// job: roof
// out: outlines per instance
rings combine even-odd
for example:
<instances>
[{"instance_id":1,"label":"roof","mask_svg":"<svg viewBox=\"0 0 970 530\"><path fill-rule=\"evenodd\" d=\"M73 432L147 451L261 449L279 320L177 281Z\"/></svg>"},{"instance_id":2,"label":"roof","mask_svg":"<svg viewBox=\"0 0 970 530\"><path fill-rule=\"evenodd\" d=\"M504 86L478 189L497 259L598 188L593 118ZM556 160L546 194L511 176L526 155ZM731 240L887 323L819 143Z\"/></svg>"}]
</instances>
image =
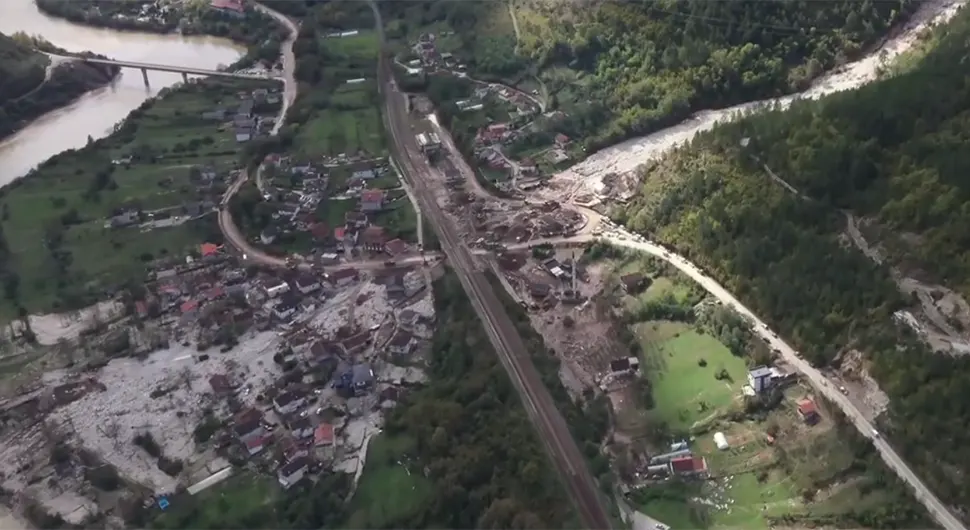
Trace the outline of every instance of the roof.
<instances>
[{"instance_id":1,"label":"roof","mask_svg":"<svg viewBox=\"0 0 970 530\"><path fill-rule=\"evenodd\" d=\"M309 466L306 457L299 457L280 467L278 471L281 476L290 476Z\"/></svg>"},{"instance_id":2,"label":"roof","mask_svg":"<svg viewBox=\"0 0 970 530\"><path fill-rule=\"evenodd\" d=\"M241 12L245 11L241 1L242 0L212 0L211 5L213 8L220 9L226 9Z\"/></svg>"},{"instance_id":3,"label":"roof","mask_svg":"<svg viewBox=\"0 0 970 530\"><path fill-rule=\"evenodd\" d=\"M332 445L334 441L334 425L327 423L322 423L314 430L314 441L315 445Z\"/></svg>"},{"instance_id":4,"label":"roof","mask_svg":"<svg viewBox=\"0 0 970 530\"><path fill-rule=\"evenodd\" d=\"M399 347L403 347L408 345L412 341L413 337L411 333L402 330L397 332L391 339L389 343L392 346Z\"/></svg>"},{"instance_id":5,"label":"roof","mask_svg":"<svg viewBox=\"0 0 970 530\"><path fill-rule=\"evenodd\" d=\"M357 269L351 268L347 268L345 269L339 269L329 274L330 278L334 280L344 279L342 278L356 277L358 273Z\"/></svg>"},{"instance_id":6,"label":"roof","mask_svg":"<svg viewBox=\"0 0 970 530\"><path fill-rule=\"evenodd\" d=\"M372 202L383 201L384 193L382 190L366 190L361 193L360 200L366 202Z\"/></svg>"},{"instance_id":7,"label":"roof","mask_svg":"<svg viewBox=\"0 0 970 530\"><path fill-rule=\"evenodd\" d=\"M225 393L231 390L231 385L229 379L226 375L222 374L215 374L209 378L209 383L214 392L219 393Z\"/></svg>"},{"instance_id":8,"label":"roof","mask_svg":"<svg viewBox=\"0 0 970 530\"><path fill-rule=\"evenodd\" d=\"M630 362L629 358L624 358L620 359L617 359L610 361L610 367L612 371L617 372L625 371L630 369Z\"/></svg>"},{"instance_id":9,"label":"roof","mask_svg":"<svg viewBox=\"0 0 970 530\"><path fill-rule=\"evenodd\" d=\"M199 304L198 301L193 300L189 300L180 305L180 309L182 313L186 313L196 310Z\"/></svg>"},{"instance_id":10,"label":"roof","mask_svg":"<svg viewBox=\"0 0 970 530\"><path fill-rule=\"evenodd\" d=\"M294 419L288 423L290 429L294 431L303 430L310 428L312 426L308 417L299 417Z\"/></svg>"},{"instance_id":11,"label":"roof","mask_svg":"<svg viewBox=\"0 0 970 530\"><path fill-rule=\"evenodd\" d=\"M233 423L240 424L252 421L258 421L262 419L262 413L258 410L254 408L250 408L237 413L233 418Z\"/></svg>"},{"instance_id":12,"label":"roof","mask_svg":"<svg viewBox=\"0 0 970 530\"><path fill-rule=\"evenodd\" d=\"M292 391L288 391L280 394L274 399L274 403L278 406L282 407L299 400L305 396L303 396Z\"/></svg>"},{"instance_id":13,"label":"roof","mask_svg":"<svg viewBox=\"0 0 970 530\"><path fill-rule=\"evenodd\" d=\"M259 436L252 439L248 440L245 444L248 449L252 450L263 446L266 442L266 438L262 436Z\"/></svg>"},{"instance_id":14,"label":"roof","mask_svg":"<svg viewBox=\"0 0 970 530\"><path fill-rule=\"evenodd\" d=\"M260 422L257 418L253 420L250 420L243 423L236 424L233 428L233 432L238 436L244 436L255 431L261 427Z\"/></svg>"},{"instance_id":15,"label":"roof","mask_svg":"<svg viewBox=\"0 0 970 530\"><path fill-rule=\"evenodd\" d=\"M311 345L311 350L312 354L318 357L339 357L342 353L341 347L336 344L337 343L320 340Z\"/></svg>"},{"instance_id":16,"label":"roof","mask_svg":"<svg viewBox=\"0 0 970 530\"><path fill-rule=\"evenodd\" d=\"M670 463L671 467L674 472L695 472L707 470L706 460L702 457L684 456L671 459Z\"/></svg>"},{"instance_id":17,"label":"roof","mask_svg":"<svg viewBox=\"0 0 970 530\"><path fill-rule=\"evenodd\" d=\"M362 364L357 364L352 367L352 373L354 384L363 384L371 382L374 377L373 371L368 364L360 363Z\"/></svg>"},{"instance_id":18,"label":"roof","mask_svg":"<svg viewBox=\"0 0 970 530\"><path fill-rule=\"evenodd\" d=\"M328 225L325 223L315 223L310 227L310 231L314 238L319 239L326 239L330 234Z\"/></svg>"},{"instance_id":19,"label":"roof","mask_svg":"<svg viewBox=\"0 0 970 530\"><path fill-rule=\"evenodd\" d=\"M219 246L215 244L211 243L203 243L200 247L200 254L204 257L216 254L219 250Z\"/></svg>"},{"instance_id":20,"label":"roof","mask_svg":"<svg viewBox=\"0 0 970 530\"><path fill-rule=\"evenodd\" d=\"M559 143L562 143L569 142L569 137L564 134L560 133L555 136L555 141Z\"/></svg>"},{"instance_id":21,"label":"roof","mask_svg":"<svg viewBox=\"0 0 970 530\"><path fill-rule=\"evenodd\" d=\"M361 236L363 243L368 244L383 244L385 241L385 237L384 228L379 226L369 226L362 231Z\"/></svg>"},{"instance_id":22,"label":"roof","mask_svg":"<svg viewBox=\"0 0 970 530\"><path fill-rule=\"evenodd\" d=\"M810 399L803 399L798 402L798 411L801 415L806 416L817 414L817 407L815 403Z\"/></svg>"},{"instance_id":23,"label":"roof","mask_svg":"<svg viewBox=\"0 0 970 530\"><path fill-rule=\"evenodd\" d=\"M626 286L634 286L644 281L644 276L639 273L633 273L621 276L620 281Z\"/></svg>"},{"instance_id":24,"label":"roof","mask_svg":"<svg viewBox=\"0 0 970 530\"><path fill-rule=\"evenodd\" d=\"M385 249L390 253L395 255L400 254L406 251L407 247L407 243L400 239L394 239L385 243Z\"/></svg>"},{"instance_id":25,"label":"roof","mask_svg":"<svg viewBox=\"0 0 970 530\"><path fill-rule=\"evenodd\" d=\"M308 275L300 275L296 280L297 286L302 287L309 287L314 285L319 284L319 280L315 277Z\"/></svg>"},{"instance_id":26,"label":"roof","mask_svg":"<svg viewBox=\"0 0 970 530\"><path fill-rule=\"evenodd\" d=\"M756 378L769 377L772 375L770 368L764 366L760 366L753 369L749 371L749 375L753 378L758 379Z\"/></svg>"}]
</instances>

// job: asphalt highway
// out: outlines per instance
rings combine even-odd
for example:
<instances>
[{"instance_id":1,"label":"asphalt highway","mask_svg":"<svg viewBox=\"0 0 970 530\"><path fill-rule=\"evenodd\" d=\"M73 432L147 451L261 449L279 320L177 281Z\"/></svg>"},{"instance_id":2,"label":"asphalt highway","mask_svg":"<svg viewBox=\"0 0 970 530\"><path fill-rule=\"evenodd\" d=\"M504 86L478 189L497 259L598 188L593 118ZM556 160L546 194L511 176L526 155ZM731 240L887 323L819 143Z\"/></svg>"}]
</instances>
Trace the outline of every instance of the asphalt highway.
<instances>
[{"instance_id":1,"label":"asphalt highway","mask_svg":"<svg viewBox=\"0 0 970 530\"><path fill-rule=\"evenodd\" d=\"M611 529L611 522L595 481L589 472L583 456L531 360L529 353L518 332L484 274L478 270L469 249L460 238L453 224L443 213L425 179L432 171L418 147L410 126L405 95L398 91L393 79L391 62L382 51L378 74L385 110L383 114L386 128L391 134L394 156L422 211L437 233L442 247L471 301L503 365L520 395L528 413L562 478L586 527L593 529ZM371 2L383 49L385 44L381 16L375 4Z\"/></svg>"}]
</instances>

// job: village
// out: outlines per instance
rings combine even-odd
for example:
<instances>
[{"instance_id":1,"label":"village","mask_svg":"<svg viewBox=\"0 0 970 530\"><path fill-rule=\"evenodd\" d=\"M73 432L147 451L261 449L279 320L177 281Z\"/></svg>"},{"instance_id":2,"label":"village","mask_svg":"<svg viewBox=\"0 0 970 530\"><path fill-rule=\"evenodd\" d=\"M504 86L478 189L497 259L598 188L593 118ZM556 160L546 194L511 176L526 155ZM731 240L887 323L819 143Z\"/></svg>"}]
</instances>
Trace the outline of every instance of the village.
<instances>
[{"instance_id":1,"label":"village","mask_svg":"<svg viewBox=\"0 0 970 530\"><path fill-rule=\"evenodd\" d=\"M196 493L245 468L274 475L281 489L325 471L361 475L369 439L380 430L382 412L424 381L423 360L436 320L429 284L441 271L435 260L411 266L390 266L382 262L326 269L263 269L245 265L225 248L207 242L177 264L152 264L144 289L129 293L122 302L102 307L81 324L68 322L82 346L61 369L49 370L3 406L4 450L3 487L76 525L113 509L121 498L166 507L176 492ZM126 485L131 495L104 496L101 482Z\"/></svg>"}]
</instances>

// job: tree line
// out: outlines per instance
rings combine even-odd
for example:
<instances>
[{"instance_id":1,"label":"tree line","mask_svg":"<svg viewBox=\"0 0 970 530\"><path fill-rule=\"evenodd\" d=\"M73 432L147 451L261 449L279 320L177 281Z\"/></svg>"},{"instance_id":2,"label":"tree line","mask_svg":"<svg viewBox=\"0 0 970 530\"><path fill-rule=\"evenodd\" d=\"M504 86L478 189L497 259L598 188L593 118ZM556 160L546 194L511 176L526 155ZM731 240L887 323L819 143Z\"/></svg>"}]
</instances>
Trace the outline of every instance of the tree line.
<instances>
[{"instance_id":1,"label":"tree line","mask_svg":"<svg viewBox=\"0 0 970 530\"><path fill-rule=\"evenodd\" d=\"M797 102L788 112L771 111L717 127L643 172L654 193L640 195L616 215L638 232L651 233L708 270L794 344L816 365L836 364L843 354L855 349L864 352L872 374L890 398L889 408L879 420L884 430L936 493L955 504L970 497L970 434L962 427L970 421L970 404L965 391L970 382L970 358L933 353L909 329L893 324L893 313L907 305L885 266L877 265L845 241L845 209L873 217L896 233L911 232L908 249L892 241L896 259L967 293L967 240L962 227L970 210L963 170L970 160L961 147L970 130L970 84L959 68L970 29L970 14L962 13L943 33L936 48L912 70L852 92L835 95L816 102ZM810 198L798 198L771 179L763 163Z\"/></svg>"}]
</instances>

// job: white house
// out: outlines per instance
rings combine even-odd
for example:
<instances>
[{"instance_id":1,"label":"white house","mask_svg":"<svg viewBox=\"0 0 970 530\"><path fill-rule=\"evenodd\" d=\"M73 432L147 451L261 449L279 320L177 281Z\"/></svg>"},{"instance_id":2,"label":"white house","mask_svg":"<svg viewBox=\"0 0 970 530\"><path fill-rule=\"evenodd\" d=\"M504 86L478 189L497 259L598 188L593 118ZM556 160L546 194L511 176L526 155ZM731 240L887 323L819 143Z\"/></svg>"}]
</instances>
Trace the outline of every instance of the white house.
<instances>
[{"instance_id":1,"label":"white house","mask_svg":"<svg viewBox=\"0 0 970 530\"><path fill-rule=\"evenodd\" d=\"M730 447L725 435L721 432L716 432L713 437L715 444L719 450L725 450Z\"/></svg>"},{"instance_id":2,"label":"white house","mask_svg":"<svg viewBox=\"0 0 970 530\"><path fill-rule=\"evenodd\" d=\"M749 385L755 392L759 394L770 388L772 372L768 367L760 366L749 371L748 377Z\"/></svg>"},{"instance_id":3,"label":"white house","mask_svg":"<svg viewBox=\"0 0 970 530\"><path fill-rule=\"evenodd\" d=\"M273 313L279 320L286 320L295 313L299 302L292 300L282 300L273 307Z\"/></svg>"},{"instance_id":4,"label":"white house","mask_svg":"<svg viewBox=\"0 0 970 530\"><path fill-rule=\"evenodd\" d=\"M278 481L283 488L287 489L304 478L308 469L308 462L306 458L296 458L296 459L280 467L278 471Z\"/></svg>"},{"instance_id":5,"label":"white house","mask_svg":"<svg viewBox=\"0 0 970 530\"><path fill-rule=\"evenodd\" d=\"M280 393L273 401L275 410L281 415L288 415L293 413L306 404L306 397L291 391Z\"/></svg>"},{"instance_id":6,"label":"white house","mask_svg":"<svg viewBox=\"0 0 970 530\"><path fill-rule=\"evenodd\" d=\"M279 283L268 286L265 289L267 296L273 298L290 291L290 287L287 283L283 281L279 281Z\"/></svg>"}]
</instances>

